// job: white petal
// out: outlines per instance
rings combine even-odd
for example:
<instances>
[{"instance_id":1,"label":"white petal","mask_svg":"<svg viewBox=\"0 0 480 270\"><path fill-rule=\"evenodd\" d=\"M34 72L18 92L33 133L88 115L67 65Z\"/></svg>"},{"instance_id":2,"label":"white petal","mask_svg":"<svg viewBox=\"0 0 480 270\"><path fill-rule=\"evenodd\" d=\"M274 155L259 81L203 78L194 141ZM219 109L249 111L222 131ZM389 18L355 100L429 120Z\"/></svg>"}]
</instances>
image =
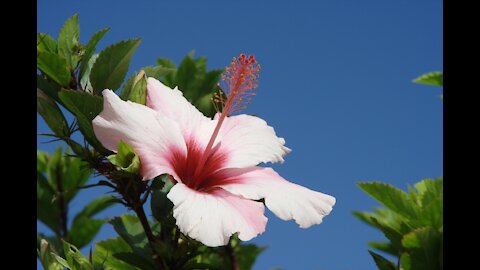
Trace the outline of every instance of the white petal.
<instances>
[{"instance_id":1,"label":"white petal","mask_svg":"<svg viewBox=\"0 0 480 270\"><path fill-rule=\"evenodd\" d=\"M176 88L172 89L166 86L156 79L151 77L147 79L147 100L146 105L162 114L164 116L178 123L186 140L188 140L188 138L198 125L212 120L206 117L182 95L184 94Z\"/></svg>"},{"instance_id":2,"label":"white petal","mask_svg":"<svg viewBox=\"0 0 480 270\"><path fill-rule=\"evenodd\" d=\"M157 112L145 106L128 101L122 101L113 91L105 90L102 92L104 99L104 105L103 110L92 122L94 131L98 139L106 148L116 152L118 143L122 140L133 147L141 162L141 173L144 179L149 179L164 173L169 173L178 179L171 165L172 157L173 153L186 153L186 146L179 128L177 124L171 120L161 115Z\"/></svg>"},{"instance_id":3,"label":"white petal","mask_svg":"<svg viewBox=\"0 0 480 270\"><path fill-rule=\"evenodd\" d=\"M276 136L275 130L262 119L258 117L243 114L225 118L218 135L215 141L214 146L220 143L219 150L227 155L227 159L226 168L241 168L254 166L260 163L275 162L284 162L283 156L292 151L284 146L285 140ZM218 113L214 120L208 123L204 123L197 131L196 138L201 144L206 145L218 121Z\"/></svg>"},{"instance_id":4,"label":"white petal","mask_svg":"<svg viewBox=\"0 0 480 270\"><path fill-rule=\"evenodd\" d=\"M301 228L307 228L315 224L320 224L325 216L330 213L335 202L335 198L329 195L314 191L299 185L289 182L283 178L271 168L253 167L242 169L226 169L221 172L224 176L226 180L219 186L222 188L234 194L240 195L246 198L256 200L264 198L266 206L277 216L284 220L289 220L294 219Z\"/></svg>"},{"instance_id":5,"label":"white petal","mask_svg":"<svg viewBox=\"0 0 480 270\"><path fill-rule=\"evenodd\" d=\"M174 203L173 213L176 220L176 223L182 232L190 237L199 241L208 246L215 247L227 244L231 235L239 231L239 240L247 241L261 233L265 230L267 219L264 215L264 207L262 203L249 200L243 198L232 194L222 189L218 189L212 190L207 193L195 191L181 183L177 183L170 191L167 196Z\"/></svg>"}]
</instances>

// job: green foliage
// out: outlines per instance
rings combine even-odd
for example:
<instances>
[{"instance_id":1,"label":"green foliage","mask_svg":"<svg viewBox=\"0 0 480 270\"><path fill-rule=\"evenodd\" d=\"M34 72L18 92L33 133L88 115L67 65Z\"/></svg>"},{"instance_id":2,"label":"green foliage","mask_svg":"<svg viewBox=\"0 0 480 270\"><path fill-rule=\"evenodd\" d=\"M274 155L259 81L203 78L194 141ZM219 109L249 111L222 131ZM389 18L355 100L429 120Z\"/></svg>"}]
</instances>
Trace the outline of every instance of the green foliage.
<instances>
[{"instance_id":1,"label":"green foliage","mask_svg":"<svg viewBox=\"0 0 480 270\"><path fill-rule=\"evenodd\" d=\"M47 124L54 133L59 137L69 136L70 132L67 122L63 114L55 102L42 91L39 89L37 89L37 111L44 119Z\"/></svg>"},{"instance_id":2,"label":"green foliage","mask_svg":"<svg viewBox=\"0 0 480 270\"><path fill-rule=\"evenodd\" d=\"M113 270L117 269L128 270L139 270L140 268L134 266L116 257L115 254L132 253L132 249L127 242L120 237L115 238L107 239L95 244L95 251L93 254L93 261L95 266L101 267L106 270Z\"/></svg>"},{"instance_id":3,"label":"green foliage","mask_svg":"<svg viewBox=\"0 0 480 270\"><path fill-rule=\"evenodd\" d=\"M183 92L183 95L205 115L212 118L216 112L211 102L214 93L220 89L217 84L223 71L219 69L207 72L207 59L204 57L193 58L193 52L191 52L183 59L176 70L162 78L162 82L166 85L172 88L178 86L178 89ZM175 68L176 66L173 62L165 58L160 58L156 60L158 65L169 68Z\"/></svg>"},{"instance_id":4,"label":"green foliage","mask_svg":"<svg viewBox=\"0 0 480 270\"><path fill-rule=\"evenodd\" d=\"M414 78L413 82L418 83L436 86L443 86L443 72L437 72L439 71L435 72L431 72L423 74L415 79Z\"/></svg>"},{"instance_id":5,"label":"green foliage","mask_svg":"<svg viewBox=\"0 0 480 270\"><path fill-rule=\"evenodd\" d=\"M88 204L75 217L70 228L67 229L69 204L77 194L80 186L84 185L90 177L92 172L81 159L75 157L69 156L68 151L64 154L59 147L51 157L47 152L37 151L37 219L53 230L54 236L39 235L39 240L46 239L53 243L58 239L63 238L77 246L82 247L88 244L95 236L105 221L101 220L93 219L92 216L111 206L115 202L115 198L108 196L98 198Z\"/></svg>"},{"instance_id":6,"label":"green foliage","mask_svg":"<svg viewBox=\"0 0 480 270\"><path fill-rule=\"evenodd\" d=\"M80 67L80 76L83 81L84 78L88 79L89 77L91 66L94 64L90 61L94 55L96 47L96 46L101 39L110 29L111 28L105 28L96 32L91 38L85 47L85 52L83 56L82 57L82 63Z\"/></svg>"},{"instance_id":7,"label":"green foliage","mask_svg":"<svg viewBox=\"0 0 480 270\"><path fill-rule=\"evenodd\" d=\"M108 221L114 228L117 233L120 237L127 242L134 252L145 255L149 258L150 252L147 247L148 245L148 240L146 236L143 228L141 222L137 216L125 214Z\"/></svg>"},{"instance_id":8,"label":"green foliage","mask_svg":"<svg viewBox=\"0 0 480 270\"><path fill-rule=\"evenodd\" d=\"M57 43L50 35L43 33L38 33L37 36L37 50L40 51L45 51L53 53L57 53Z\"/></svg>"},{"instance_id":9,"label":"green foliage","mask_svg":"<svg viewBox=\"0 0 480 270\"><path fill-rule=\"evenodd\" d=\"M54 82L61 86L68 87L70 83L71 76L69 68L68 68L66 60L62 56L46 51L37 51L37 68L50 78Z\"/></svg>"},{"instance_id":10,"label":"green foliage","mask_svg":"<svg viewBox=\"0 0 480 270\"><path fill-rule=\"evenodd\" d=\"M426 73L420 76L413 80L413 82L423 84L437 86L443 87L443 72L437 71L436 72L432 72ZM440 95L440 98L443 99L443 95Z\"/></svg>"},{"instance_id":11,"label":"green foliage","mask_svg":"<svg viewBox=\"0 0 480 270\"><path fill-rule=\"evenodd\" d=\"M80 48L79 45L79 38L80 34L78 14L74 14L65 22L63 26L60 30L58 37L58 51L59 55L64 57L68 65L73 71L76 67L80 58L79 53Z\"/></svg>"},{"instance_id":12,"label":"green foliage","mask_svg":"<svg viewBox=\"0 0 480 270\"><path fill-rule=\"evenodd\" d=\"M140 84L138 83L146 77L152 77L157 79L164 78L176 70L169 67L159 66L148 66L141 69L124 82L120 96L124 100L130 100L137 103L141 104L145 104L146 92L146 83L145 81Z\"/></svg>"},{"instance_id":13,"label":"green foliage","mask_svg":"<svg viewBox=\"0 0 480 270\"><path fill-rule=\"evenodd\" d=\"M94 96L84 92L69 90L61 90L58 95L63 104L65 108L75 115L78 122L79 127L86 140L98 151L107 154L111 152L104 148L98 140L95 135L93 130L92 121L103 109L103 99L98 96Z\"/></svg>"},{"instance_id":14,"label":"green foliage","mask_svg":"<svg viewBox=\"0 0 480 270\"><path fill-rule=\"evenodd\" d=\"M37 251L37 255L42 265L45 270L63 270L64 268L62 264L57 261L55 254L55 250L46 239L41 239L40 242L40 247Z\"/></svg>"},{"instance_id":15,"label":"green foliage","mask_svg":"<svg viewBox=\"0 0 480 270\"><path fill-rule=\"evenodd\" d=\"M64 245L64 252L66 259L66 260L60 257L61 256L56 256L57 261L59 262L68 269L75 270L93 270L93 266L89 259L82 255L78 248L71 244L65 241L63 241Z\"/></svg>"},{"instance_id":16,"label":"green foliage","mask_svg":"<svg viewBox=\"0 0 480 270\"><path fill-rule=\"evenodd\" d=\"M374 252L369 250L369 252L376 264L379 270L398 270L397 266L392 262L380 255Z\"/></svg>"},{"instance_id":17,"label":"green foliage","mask_svg":"<svg viewBox=\"0 0 480 270\"><path fill-rule=\"evenodd\" d=\"M443 269L442 261L443 247L443 178L425 179L415 184L413 188L409 186L409 194L390 185L379 182L370 182L358 183L359 187L381 203L386 208L378 208L371 212L353 212L356 217L383 232L389 242L370 242L369 246L398 257L402 270L433 269ZM370 252L379 269L396 269L395 265L377 254Z\"/></svg>"},{"instance_id":18,"label":"green foliage","mask_svg":"<svg viewBox=\"0 0 480 270\"><path fill-rule=\"evenodd\" d=\"M164 174L154 179L152 185L151 206L151 210L154 218L162 224L162 225L171 229L175 226L175 221L172 214L173 204L167 197L168 193L173 186L173 184L168 175Z\"/></svg>"},{"instance_id":19,"label":"green foliage","mask_svg":"<svg viewBox=\"0 0 480 270\"><path fill-rule=\"evenodd\" d=\"M178 86L186 98L206 115L212 117L215 111L211 103L212 94L220 89L217 85L223 70L207 70L207 59L203 57L194 58L192 51L177 65L169 59L159 58L156 65L142 68L124 81L129 65L140 39L131 39L108 46L101 52L96 52L97 45L110 28L105 28L96 32L84 46L79 40L80 32L79 19L76 13L66 21L59 32L58 41L47 34L37 33L37 110L54 134L46 134L64 141L73 151L75 156L60 148L51 155L41 151L37 151L37 219L52 230L52 235L37 234L38 257L45 269L59 270L64 268L81 270L114 269L169 269L231 269L233 260L242 269L251 269L257 256L265 249L252 244L244 245L234 235L227 247L209 248L181 233L173 216L173 204L166 196L174 184L168 175L157 176L150 184L143 181L139 171L141 163L133 148L121 140L115 154L103 147L96 137L91 122L103 109L103 98L100 93L105 89L116 90L123 84L119 98L141 104L146 104L147 88L147 78L154 77L172 88ZM120 237L104 240L96 243L88 258L81 254L78 249L87 246L107 221L94 216L116 203L121 203L134 211L136 215L124 215L108 220ZM68 206L82 188L92 187L105 184L120 197L103 196L90 201L71 219ZM94 169L106 178L94 184L86 185ZM149 221L141 213L149 197L153 218ZM72 140L71 135L79 129L85 140L82 145ZM73 123L68 123L59 106L69 111L74 117Z\"/></svg>"},{"instance_id":20,"label":"green foliage","mask_svg":"<svg viewBox=\"0 0 480 270\"><path fill-rule=\"evenodd\" d=\"M90 80L94 93L98 95L105 89L115 90L119 88L127 72L133 54L140 43L140 39L132 39L123 41L109 46L101 52L93 65L90 76Z\"/></svg>"},{"instance_id":21,"label":"green foliage","mask_svg":"<svg viewBox=\"0 0 480 270\"><path fill-rule=\"evenodd\" d=\"M107 157L110 162L118 167L122 170L131 173L137 173L140 167L140 161L138 157L135 153L133 148L125 142L121 140L118 145L117 150L117 154L111 155Z\"/></svg>"}]
</instances>

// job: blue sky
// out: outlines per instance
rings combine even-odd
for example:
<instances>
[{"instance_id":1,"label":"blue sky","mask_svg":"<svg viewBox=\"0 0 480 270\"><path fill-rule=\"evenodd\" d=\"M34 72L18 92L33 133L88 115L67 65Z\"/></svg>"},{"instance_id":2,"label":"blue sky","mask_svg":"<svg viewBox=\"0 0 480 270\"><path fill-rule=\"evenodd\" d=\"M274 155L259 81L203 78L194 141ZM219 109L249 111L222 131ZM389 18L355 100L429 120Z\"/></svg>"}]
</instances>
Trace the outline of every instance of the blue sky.
<instances>
[{"instance_id":1,"label":"blue sky","mask_svg":"<svg viewBox=\"0 0 480 270\"><path fill-rule=\"evenodd\" d=\"M157 57L167 57L178 63L189 51L195 50L197 56L207 56L209 68L222 68L240 53L254 54L262 66L257 95L245 112L264 118L293 151L287 156L284 164L274 164L273 168L288 180L337 197L337 204L323 223L306 230L300 228L293 222L284 222L267 211L268 223L266 232L250 242L270 247L257 259L255 270L277 267L284 269L361 269L375 269L367 250L367 241L384 239L382 235L351 216L351 210L369 210L378 205L354 184L359 181L381 180L403 188L424 178L437 177L443 175L443 104L440 98L441 88L415 84L410 81L424 72L443 70L442 1L384 1L376 0L354 1L201 1L61 1L38 1L37 30L56 36L64 21L75 12L79 13L82 43L86 43L94 32L108 26L112 28L98 45L97 50L124 39L141 37L142 41L131 62L129 74L144 66L155 64ZM82 191L70 210L74 213L87 201L109 190L100 188ZM52 152L60 143L43 144L50 138L38 136L38 149ZM111 226L105 224L96 240L115 236ZM112 217L127 211L119 205L99 216ZM38 134L49 130L38 116ZM38 224L38 231L46 231L45 226Z\"/></svg>"}]
</instances>

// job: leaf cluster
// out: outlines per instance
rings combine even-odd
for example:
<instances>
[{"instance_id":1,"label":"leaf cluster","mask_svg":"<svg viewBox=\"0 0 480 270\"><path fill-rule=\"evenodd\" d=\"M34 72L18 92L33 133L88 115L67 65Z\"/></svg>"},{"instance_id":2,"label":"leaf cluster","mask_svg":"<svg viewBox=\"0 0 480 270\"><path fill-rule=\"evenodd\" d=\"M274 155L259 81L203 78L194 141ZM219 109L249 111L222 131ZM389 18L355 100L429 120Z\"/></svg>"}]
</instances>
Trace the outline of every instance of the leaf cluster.
<instances>
[{"instance_id":1,"label":"leaf cluster","mask_svg":"<svg viewBox=\"0 0 480 270\"><path fill-rule=\"evenodd\" d=\"M365 212L355 211L354 215L361 220L371 226L382 231L388 242L370 242L368 246L397 257L400 262L396 264L376 253L369 251L376 263L379 269L430 270L443 269L443 177L435 179L425 179L408 188L408 193L391 185L381 182L366 182L358 183L358 186L381 204L384 208L377 208L372 212Z\"/></svg>"},{"instance_id":2,"label":"leaf cluster","mask_svg":"<svg viewBox=\"0 0 480 270\"><path fill-rule=\"evenodd\" d=\"M257 255L265 249L254 245L243 245L234 235L228 247L209 248L181 233L176 225L173 216L173 205L166 196L173 184L168 175L162 175L148 182L144 181L139 173L141 161L131 146L121 141L115 153L105 148L96 137L91 122L103 109L103 91L118 91L120 99L146 105L147 89L147 77L157 78L171 88L178 87L186 98L207 116L211 117L216 113L210 101L213 93L219 89L217 85L223 70L207 70L207 60L204 56L195 58L192 51L178 65L166 58L159 58L155 65L143 67L126 78L131 60L141 40L137 38L121 41L108 46L97 54L96 47L110 29L106 28L97 31L85 45L80 42L79 18L76 13L64 23L56 39L45 33L37 33L37 110L52 132L44 135L65 142L73 153L59 149L52 155L41 151L37 152L37 219L52 230L53 235L37 234L38 257L45 269L126 269L229 269L238 265L242 270L251 268ZM100 185L109 186L118 196L104 196L94 199L71 219L68 212L69 204L81 188L91 188ZM119 237L102 240L93 245L87 258L78 249L88 246L105 222L113 227ZM110 219L95 219L95 215L114 204L119 202L134 212ZM94 184L86 185L94 171L107 179ZM153 217L149 219L142 208L149 198ZM84 141L78 142L71 138L75 132L80 132ZM74 120L69 123L64 112L70 113Z\"/></svg>"}]
</instances>

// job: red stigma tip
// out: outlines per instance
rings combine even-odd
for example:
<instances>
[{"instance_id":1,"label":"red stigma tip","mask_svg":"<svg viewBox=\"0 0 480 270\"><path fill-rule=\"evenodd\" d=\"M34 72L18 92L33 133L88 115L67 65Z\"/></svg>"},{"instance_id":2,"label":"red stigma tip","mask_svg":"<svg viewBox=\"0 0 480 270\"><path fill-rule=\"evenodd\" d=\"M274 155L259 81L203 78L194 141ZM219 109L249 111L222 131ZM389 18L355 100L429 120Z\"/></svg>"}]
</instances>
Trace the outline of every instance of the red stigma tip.
<instances>
[{"instance_id":1,"label":"red stigma tip","mask_svg":"<svg viewBox=\"0 0 480 270\"><path fill-rule=\"evenodd\" d=\"M246 104L250 103L251 98L249 97L255 95L254 91L258 84L258 79L260 68L260 66L253 55L246 56L245 54L241 54L238 58L234 57L233 60L228 67L226 67L225 71L221 78L221 86L222 90L214 95L213 102L216 109L219 113L221 108L223 114L229 115L235 111L237 111L244 109Z\"/></svg>"}]
</instances>

